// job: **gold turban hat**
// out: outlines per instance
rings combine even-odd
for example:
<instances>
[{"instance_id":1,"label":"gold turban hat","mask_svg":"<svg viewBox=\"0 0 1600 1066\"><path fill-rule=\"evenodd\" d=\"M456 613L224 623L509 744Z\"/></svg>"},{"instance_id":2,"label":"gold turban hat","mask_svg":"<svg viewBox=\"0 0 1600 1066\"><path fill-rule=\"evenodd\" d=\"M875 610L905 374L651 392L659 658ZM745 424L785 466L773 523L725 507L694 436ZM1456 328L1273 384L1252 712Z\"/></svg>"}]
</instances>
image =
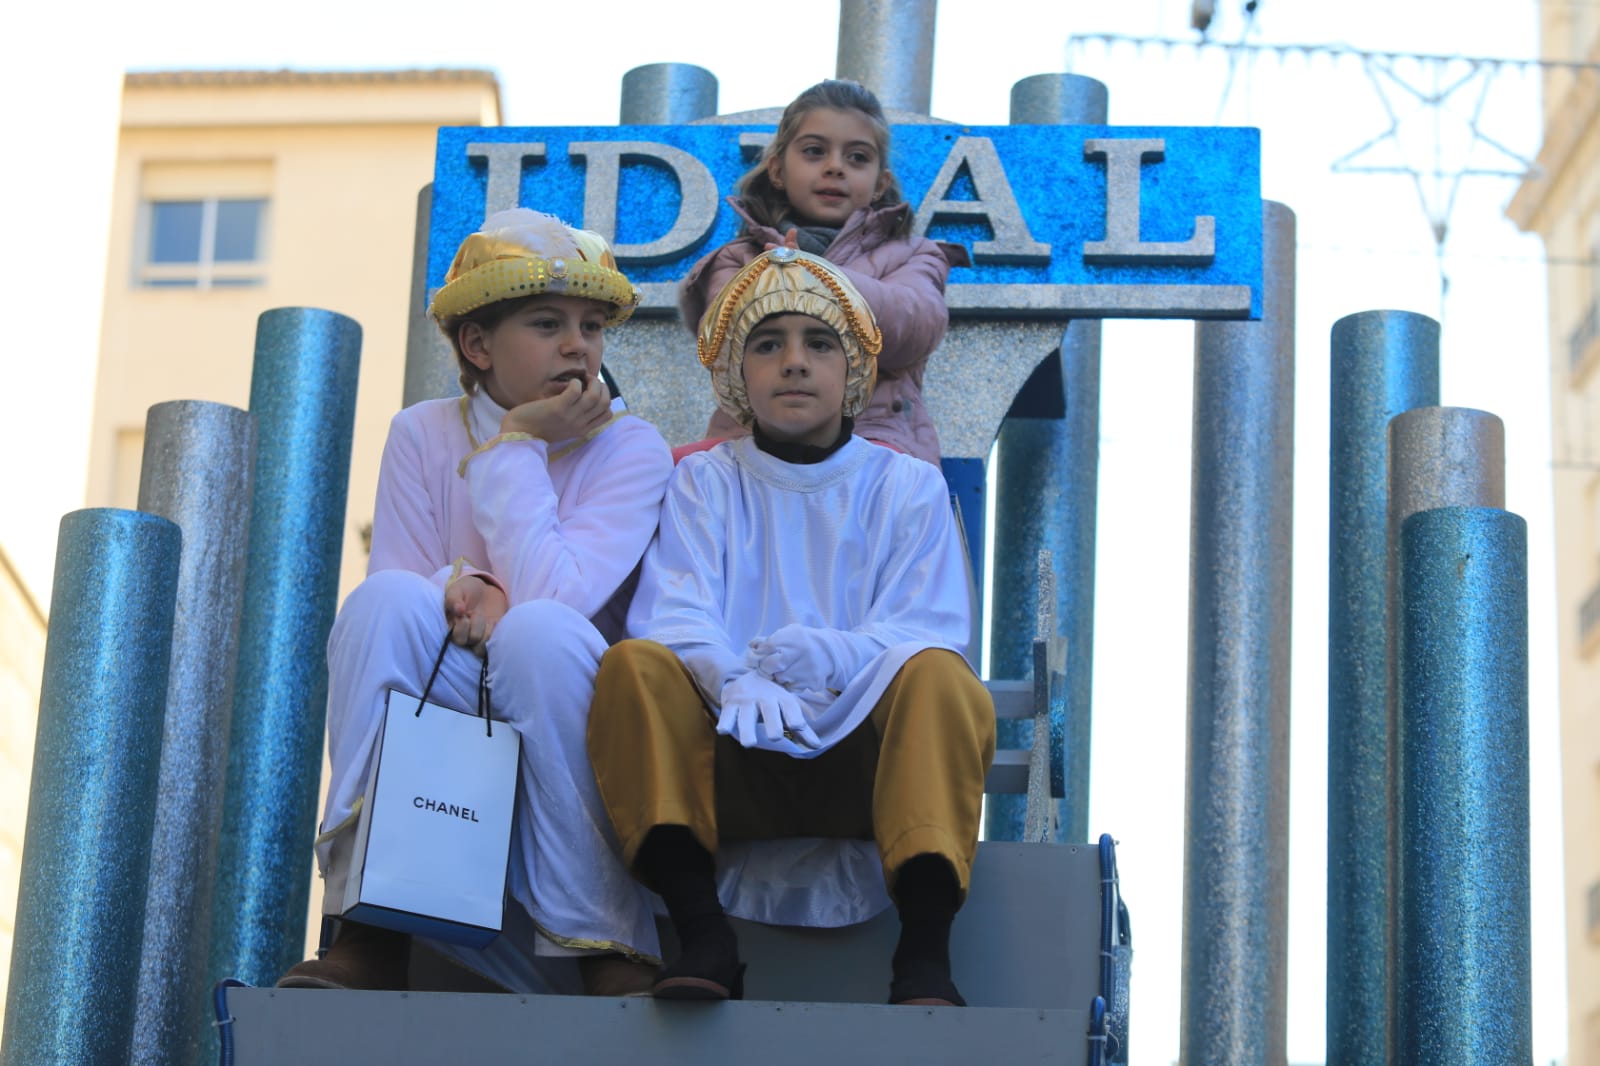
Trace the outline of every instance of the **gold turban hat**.
<instances>
[{"instance_id":1,"label":"gold turban hat","mask_svg":"<svg viewBox=\"0 0 1600 1066\"><path fill-rule=\"evenodd\" d=\"M609 243L597 233L569 226L554 216L519 207L489 215L481 228L463 241L446 276L446 283L436 294L428 312L440 324L495 302L546 293L591 299L611 306L605 325L615 325L627 320L640 300L640 292L618 269Z\"/></svg>"},{"instance_id":2,"label":"gold turban hat","mask_svg":"<svg viewBox=\"0 0 1600 1066\"><path fill-rule=\"evenodd\" d=\"M775 248L756 258L727 283L710 305L700 324L697 355L710 372L718 406L743 426L750 427L755 419L743 378L742 363L747 337L764 319L780 314L803 314L830 325L841 340L847 363L843 414L853 419L866 405L873 391L882 339L872 311L850 280L828 260L790 248Z\"/></svg>"}]
</instances>

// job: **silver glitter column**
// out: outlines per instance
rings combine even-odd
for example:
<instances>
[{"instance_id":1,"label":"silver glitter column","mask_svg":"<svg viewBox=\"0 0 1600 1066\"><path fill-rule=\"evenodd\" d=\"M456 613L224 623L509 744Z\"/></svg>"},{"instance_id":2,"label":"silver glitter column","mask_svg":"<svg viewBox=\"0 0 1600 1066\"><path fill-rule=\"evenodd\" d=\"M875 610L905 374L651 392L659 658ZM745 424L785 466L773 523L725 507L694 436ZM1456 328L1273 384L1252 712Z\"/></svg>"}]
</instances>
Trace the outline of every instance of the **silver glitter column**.
<instances>
[{"instance_id":1,"label":"silver glitter column","mask_svg":"<svg viewBox=\"0 0 1600 1066\"><path fill-rule=\"evenodd\" d=\"M266 311L258 322L250 408L257 420L258 444L246 580L213 928L211 977L234 977L254 985L270 984L303 954L327 692L325 644L336 610L361 333L355 321L326 310L291 308Z\"/></svg>"},{"instance_id":2,"label":"silver glitter column","mask_svg":"<svg viewBox=\"0 0 1600 1066\"><path fill-rule=\"evenodd\" d=\"M936 11L936 0L841 0L840 7L836 77L857 81L875 93L886 111L900 110L926 115L930 110Z\"/></svg>"},{"instance_id":3,"label":"silver glitter column","mask_svg":"<svg viewBox=\"0 0 1600 1066\"><path fill-rule=\"evenodd\" d=\"M620 125L670 125L685 124L717 114L718 84L714 75L703 67L682 63L654 63L633 68L624 74L621 82Z\"/></svg>"},{"instance_id":4,"label":"silver glitter column","mask_svg":"<svg viewBox=\"0 0 1600 1066\"><path fill-rule=\"evenodd\" d=\"M176 401L153 406L147 416L138 509L176 522L184 536L174 622L134 1029L130 1061L153 1066L180 1066L198 1061L211 1022L207 1002L207 939L196 932L210 928L240 620L255 454L255 423L247 412L225 405L200 401Z\"/></svg>"},{"instance_id":5,"label":"silver glitter column","mask_svg":"<svg viewBox=\"0 0 1600 1066\"><path fill-rule=\"evenodd\" d=\"M1181 1050L1184 1063L1280 1066L1286 1061L1287 835L1293 464L1295 219L1281 203L1265 202L1263 232L1263 317L1257 322L1203 322L1196 326L1191 522L1189 710Z\"/></svg>"},{"instance_id":6,"label":"silver glitter column","mask_svg":"<svg viewBox=\"0 0 1600 1066\"><path fill-rule=\"evenodd\" d=\"M1061 124L1104 125L1108 117L1108 89L1104 83L1092 78L1070 74L1041 74L1024 78L1014 83L1010 92L1010 121L1012 125Z\"/></svg>"},{"instance_id":7,"label":"silver glitter column","mask_svg":"<svg viewBox=\"0 0 1600 1066\"><path fill-rule=\"evenodd\" d=\"M1451 507L1417 513L1401 529L1400 724L1399 768L1398 1005L1390 1033L1390 1062L1490 1066L1532 1063L1530 909L1526 525L1519 516L1493 508Z\"/></svg>"},{"instance_id":8,"label":"silver glitter column","mask_svg":"<svg viewBox=\"0 0 1600 1066\"><path fill-rule=\"evenodd\" d=\"M989 672L994 679L1021 679L1030 675L1037 589L1035 561L1040 551L1049 551L1056 571L1055 632L1067 640L1066 684L1050 714L1051 788L1057 798L1055 840L1081 843L1088 840L1088 812L1101 352L1100 321L1082 320L1066 324L1057 356L1046 359L1023 386L998 433L995 500L995 565ZM1076 75L1056 74L1027 77L1012 87L1010 117L1013 124L1103 124L1107 118L1107 92L1104 83ZM994 840L1023 840L1026 804L1023 796L991 796L986 805L986 838ZM1031 721L999 722L999 745L1025 747L1033 734Z\"/></svg>"},{"instance_id":9,"label":"silver glitter column","mask_svg":"<svg viewBox=\"0 0 1600 1066\"><path fill-rule=\"evenodd\" d=\"M1397 943L1400 922L1398 886L1401 847L1399 777L1400 747L1400 631L1406 608L1401 577L1401 529L1406 519L1420 512L1449 507L1504 508L1504 428L1497 416L1473 409L1435 406L1416 408L1396 416L1388 425L1387 620L1387 727L1389 759L1386 801L1390 824L1387 876L1387 934L1384 1029L1385 1046L1393 1049L1402 1036L1397 1032L1404 994Z\"/></svg>"},{"instance_id":10,"label":"silver glitter column","mask_svg":"<svg viewBox=\"0 0 1600 1066\"><path fill-rule=\"evenodd\" d=\"M4 1024L3 1059L8 1066L124 1062L133 1028L151 832L156 807L162 728L182 539L178 526L164 518L133 511L94 509L68 513L60 524Z\"/></svg>"},{"instance_id":11,"label":"silver glitter column","mask_svg":"<svg viewBox=\"0 0 1600 1066\"><path fill-rule=\"evenodd\" d=\"M1387 590L1388 424L1394 416L1412 408L1439 403L1439 325L1432 319L1412 312L1378 310L1349 315L1334 324L1331 337L1328 727L1328 849L1326 938L1327 1060L1352 1066L1383 1066L1386 1047L1373 1035L1385 1032L1388 946L1389 785Z\"/></svg>"},{"instance_id":12,"label":"silver glitter column","mask_svg":"<svg viewBox=\"0 0 1600 1066\"><path fill-rule=\"evenodd\" d=\"M1504 462L1504 425L1498 417L1490 413L1468 408L1433 406L1410 409L1394 417L1388 428L1388 538L1391 582L1399 579L1399 530L1406 518L1421 511L1454 506L1505 507Z\"/></svg>"},{"instance_id":13,"label":"silver glitter column","mask_svg":"<svg viewBox=\"0 0 1600 1066\"><path fill-rule=\"evenodd\" d=\"M426 278L433 187L431 183L422 187L418 194L411 280L411 300L408 310L406 356L401 404L407 407L424 400L460 395L457 362L451 345L427 312L430 301Z\"/></svg>"}]
</instances>

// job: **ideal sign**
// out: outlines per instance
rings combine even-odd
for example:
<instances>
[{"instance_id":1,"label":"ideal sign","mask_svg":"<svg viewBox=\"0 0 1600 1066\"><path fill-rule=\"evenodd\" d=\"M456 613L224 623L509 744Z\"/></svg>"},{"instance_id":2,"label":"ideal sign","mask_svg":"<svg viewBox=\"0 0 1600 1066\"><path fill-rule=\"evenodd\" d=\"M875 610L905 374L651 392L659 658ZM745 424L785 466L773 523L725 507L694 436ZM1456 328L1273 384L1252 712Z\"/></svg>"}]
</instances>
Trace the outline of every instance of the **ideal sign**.
<instances>
[{"instance_id":1,"label":"ideal sign","mask_svg":"<svg viewBox=\"0 0 1600 1066\"><path fill-rule=\"evenodd\" d=\"M1262 304L1259 136L1255 129L1056 126L965 127L945 124L896 125L891 162L907 200L916 207L916 233L966 245L974 263L952 271L946 295L953 317L1123 317L1260 318ZM644 290L644 312L675 307L674 286L698 257L735 236L738 219L723 201L772 135L772 127L707 124L660 127L445 128L439 134L427 273L429 291L441 286L455 248L491 212L515 206L532 207L601 233L613 242L621 267Z\"/></svg>"}]
</instances>

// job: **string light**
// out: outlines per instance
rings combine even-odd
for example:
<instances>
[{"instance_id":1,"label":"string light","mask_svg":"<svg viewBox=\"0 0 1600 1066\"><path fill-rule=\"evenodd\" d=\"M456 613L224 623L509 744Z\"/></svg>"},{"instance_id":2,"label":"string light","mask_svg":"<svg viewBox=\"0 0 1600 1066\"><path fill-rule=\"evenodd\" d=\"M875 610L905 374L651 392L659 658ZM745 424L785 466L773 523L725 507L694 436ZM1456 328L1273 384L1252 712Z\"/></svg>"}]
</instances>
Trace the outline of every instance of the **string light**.
<instances>
[{"instance_id":1,"label":"string light","mask_svg":"<svg viewBox=\"0 0 1600 1066\"><path fill-rule=\"evenodd\" d=\"M1352 57L1367 61L1414 61L1420 63L1455 64L1524 70L1587 72L1600 70L1600 63L1542 58L1484 57L1361 49L1345 43L1289 43L1279 44L1240 41L1232 44L1206 38L1188 39L1103 33L1073 34L1068 41L1069 49L1083 44L1130 45L1140 48L1155 47L1169 51L1174 50L1241 52L1266 54L1281 60L1296 57L1307 58L1322 56L1338 59Z\"/></svg>"}]
</instances>

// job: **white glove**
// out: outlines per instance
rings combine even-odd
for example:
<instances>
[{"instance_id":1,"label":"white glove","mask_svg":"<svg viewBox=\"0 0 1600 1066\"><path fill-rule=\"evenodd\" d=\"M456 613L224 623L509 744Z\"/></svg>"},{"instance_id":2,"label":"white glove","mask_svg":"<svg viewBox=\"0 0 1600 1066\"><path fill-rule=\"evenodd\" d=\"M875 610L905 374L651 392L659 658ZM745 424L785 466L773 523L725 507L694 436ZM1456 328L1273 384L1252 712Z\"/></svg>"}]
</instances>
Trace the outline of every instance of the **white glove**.
<instances>
[{"instance_id":1,"label":"white glove","mask_svg":"<svg viewBox=\"0 0 1600 1066\"><path fill-rule=\"evenodd\" d=\"M721 694L721 710L716 730L719 734L734 736L743 747L752 748L758 746L757 725L758 719L771 746L784 747L785 738L807 748L819 748L821 743L806 718L803 704L798 697L759 673L752 671L738 676L724 685Z\"/></svg>"},{"instance_id":2,"label":"white glove","mask_svg":"<svg viewBox=\"0 0 1600 1066\"><path fill-rule=\"evenodd\" d=\"M751 640L746 660L752 667L791 691L838 692L845 688L876 651L869 639L839 630L788 623L768 636Z\"/></svg>"}]
</instances>

